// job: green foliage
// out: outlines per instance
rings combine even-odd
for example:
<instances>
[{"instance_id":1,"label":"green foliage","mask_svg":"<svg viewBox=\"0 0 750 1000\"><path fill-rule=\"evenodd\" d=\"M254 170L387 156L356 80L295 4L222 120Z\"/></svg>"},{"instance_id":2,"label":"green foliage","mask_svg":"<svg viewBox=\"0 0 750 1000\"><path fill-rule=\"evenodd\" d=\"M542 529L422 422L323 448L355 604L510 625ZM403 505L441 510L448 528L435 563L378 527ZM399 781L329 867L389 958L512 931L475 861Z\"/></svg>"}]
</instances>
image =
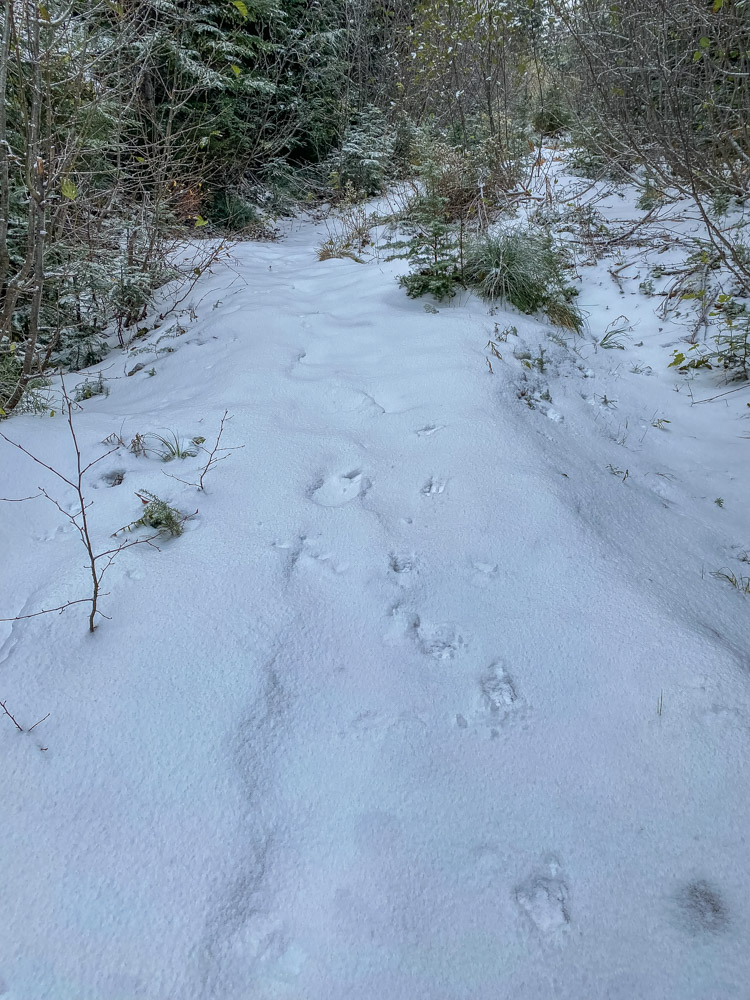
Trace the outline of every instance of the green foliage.
<instances>
[{"instance_id":1,"label":"green foliage","mask_svg":"<svg viewBox=\"0 0 750 1000\"><path fill-rule=\"evenodd\" d=\"M211 204L210 213L212 223L234 233L240 232L258 224L260 220L258 207L238 194L228 189L222 189L216 193Z\"/></svg>"},{"instance_id":2,"label":"green foliage","mask_svg":"<svg viewBox=\"0 0 750 1000\"><path fill-rule=\"evenodd\" d=\"M413 273L399 278L399 284L404 287L409 297L416 298L429 294L439 301L452 298L456 295L457 276L455 265L450 260L442 260L435 263L427 263Z\"/></svg>"},{"instance_id":3,"label":"green foliage","mask_svg":"<svg viewBox=\"0 0 750 1000\"><path fill-rule=\"evenodd\" d=\"M572 171L590 179L606 178L615 181L629 180L628 170L632 165L632 161L623 155L622 147L613 135L607 133L599 120L592 116L581 116L574 119L569 130L570 157L568 162Z\"/></svg>"},{"instance_id":4,"label":"green foliage","mask_svg":"<svg viewBox=\"0 0 750 1000\"><path fill-rule=\"evenodd\" d=\"M668 366L677 368L679 372L683 374L703 368L711 370L713 366L710 362L708 354L699 353L698 345L694 344L689 348L687 353L675 350L673 353L673 359Z\"/></svg>"},{"instance_id":5,"label":"green foliage","mask_svg":"<svg viewBox=\"0 0 750 1000\"><path fill-rule=\"evenodd\" d=\"M726 191L718 191L713 194L711 202L713 214L721 218L727 214L731 205L731 195Z\"/></svg>"},{"instance_id":6,"label":"green foliage","mask_svg":"<svg viewBox=\"0 0 750 1000\"><path fill-rule=\"evenodd\" d=\"M515 0L490 5L462 0L419 0L412 6L403 43L403 55L397 70L408 107L418 108L445 130L449 142L464 149L486 138L496 147L500 156L511 151L514 140L515 122L525 118L527 59L540 37L541 22L537 3Z\"/></svg>"},{"instance_id":7,"label":"green foliage","mask_svg":"<svg viewBox=\"0 0 750 1000\"><path fill-rule=\"evenodd\" d=\"M382 193L391 165L396 139L381 111L370 104L355 115L351 125L343 137L343 142L334 162L337 166L335 187L344 188L349 184L356 191L360 191L367 195Z\"/></svg>"},{"instance_id":8,"label":"green foliage","mask_svg":"<svg viewBox=\"0 0 750 1000\"><path fill-rule=\"evenodd\" d=\"M166 435L161 435L154 433L147 436L153 437L158 443L160 447L160 456L163 462L167 462L177 459L184 459L190 457L195 457L198 453L195 447L189 445L185 446L175 431L171 431Z\"/></svg>"},{"instance_id":9,"label":"green foliage","mask_svg":"<svg viewBox=\"0 0 750 1000\"><path fill-rule=\"evenodd\" d=\"M398 179L408 178L414 175L421 162L423 150L426 144L425 131L417 126L413 119L405 113L400 113L396 119L392 129L392 147L390 161L392 175Z\"/></svg>"},{"instance_id":10,"label":"green foliage","mask_svg":"<svg viewBox=\"0 0 750 1000\"><path fill-rule=\"evenodd\" d=\"M0 81L5 118L0 127L0 192L0 245L0 301L4 303L0 345L17 344L19 363L32 359L32 378L48 365L77 369L100 362L107 352L106 331L113 326L124 345L127 330L143 317L156 289L180 274L169 265L170 251L185 237L196 238L207 224L237 232L259 225L259 209L291 213L312 188L317 195L325 186L319 177L298 179L308 167L320 166L339 141L352 111L347 99L350 28L338 0L236 0L218 0L203 5L190 0L141 0L133 4L110 3L57 6L38 20L22 4L9 27L0 8L0 38L10 37L11 59L5 59ZM362 120L359 149L347 150L350 161L365 158L376 111ZM35 295L31 272L44 273L41 296ZM15 386L0 395L0 402L17 404ZM25 276L9 297L6 284L18 274ZM41 175L46 183L43 202L36 189ZM35 205L42 204L42 218L34 218Z\"/></svg>"},{"instance_id":11,"label":"green foliage","mask_svg":"<svg viewBox=\"0 0 750 1000\"><path fill-rule=\"evenodd\" d=\"M87 379L75 387L73 397L74 402L81 402L92 398L96 396L108 396L110 391L108 386L104 381L103 376L100 372L96 379Z\"/></svg>"},{"instance_id":12,"label":"green foliage","mask_svg":"<svg viewBox=\"0 0 750 1000\"><path fill-rule=\"evenodd\" d=\"M3 402L11 397L15 391L22 374L22 367L14 353L9 353L0 354L0 419L6 416L6 412L3 408Z\"/></svg>"},{"instance_id":13,"label":"green foliage","mask_svg":"<svg viewBox=\"0 0 750 1000\"><path fill-rule=\"evenodd\" d=\"M646 182L637 203L639 209L648 212L656 208L665 203L666 199L664 194L658 186L649 178Z\"/></svg>"},{"instance_id":14,"label":"green foliage","mask_svg":"<svg viewBox=\"0 0 750 1000\"><path fill-rule=\"evenodd\" d=\"M750 380L750 315L744 302L739 302L730 295L723 293L717 297L716 307L708 313L718 324L717 331L709 342L691 345L687 350L673 351L673 358L668 367L674 367L683 375L702 369L722 371L729 380Z\"/></svg>"},{"instance_id":15,"label":"green foliage","mask_svg":"<svg viewBox=\"0 0 750 1000\"><path fill-rule=\"evenodd\" d=\"M3 401L11 397L19 382L21 375L21 364L14 351L10 351L6 353L0 353L0 420L7 415L3 407ZM47 390L48 382L42 378L36 378L27 383L20 401L16 408L16 412L41 413L49 410L50 402Z\"/></svg>"},{"instance_id":16,"label":"green foliage","mask_svg":"<svg viewBox=\"0 0 750 1000\"><path fill-rule=\"evenodd\" d=\"M557 88L553 88L545 94L543 99L533 114L531 121L533 129L544 136L554 136L568 129L571 124L571 115L569 110L565 105L561 95Z\"/></svg>"},{"instance_id":17,"label":"green foliage","mask_svg":"<svg viewBox=\"0 0 750 1000\"><path fill-rule=\"evenodd\" d=\"M431 182L428 175L426 189L412 200L400 224L410 238L389 244L388 248L396 251L390 259L406 258L411 266L411 273L399 278L399 283L413 299L431 293L438 301L455 297L456 286L462 282L461 251L460 232L445 219L447 198L439 193L438 186Z\"/></svg>"},{"instance_id":18,"label":"green foliage","mask_svg":"<svg viewBox=\"0 0 750 1000\"><path fill-rule=\"evenodd\" d=\"M115 536L123 532L129 532L139 527L147 527L155 529L159 535L165 533L173 537L183 535L186 518L181 512L154 494L142 489L137 495L144 505L141 517L116 531Z\"/></svg>"},{"instance_id":19,"label":"green foliage","mask_svg":"<svg viewBox=\"0 0 750 1000\"><path fill-rule=\"evenodd\" d=\"M564 275L565 260L562 254L554 245L549 233L538 230L511 229L501 233L489 233L473 241L466 250L463 273L466 284L490 301L505 300L524 313L533 314L543 310L554 323L579 331L582 324L581 314L569 303L574 291L566 285Z\"/></svg>"}]
</instances>

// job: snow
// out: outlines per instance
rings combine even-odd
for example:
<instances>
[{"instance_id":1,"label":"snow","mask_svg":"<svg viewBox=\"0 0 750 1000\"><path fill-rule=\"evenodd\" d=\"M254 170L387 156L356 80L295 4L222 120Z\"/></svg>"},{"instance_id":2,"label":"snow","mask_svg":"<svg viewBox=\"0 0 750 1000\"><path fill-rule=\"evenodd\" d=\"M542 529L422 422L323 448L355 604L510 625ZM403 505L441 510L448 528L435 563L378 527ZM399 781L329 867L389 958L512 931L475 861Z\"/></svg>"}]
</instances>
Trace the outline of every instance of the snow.
<instances>
[{"instance_id":1,"label":"snow","mask_svg":"<svg viewBox=\"0 0 750 1000\"><path fill-rule=\"evenodd\" d=\"M230 412L221 445L239 448L208 474L205 494L163 474L193 480L200 457L167 463L119 448L90 471L86 493L96 546L109 549L113 531L141 516L135 490L150 490L190 514L182 537L125 550L106 574L99 628L86 632L87 608L0 625L0 697L26 731L0 718L3 775L0 994L9 1000L511 1000L715 1000L745 1000L750 979L747 757L750 728L750 600L711 572L750 573L739 557L749 545L746 393L693 406L683 378L666 367L685 327L654 315L656 301L637 293L645 268L625 272L622 295L608 272L612 259L579 268L588 329L582 338L466 296L430 312L396 286L400 262L315 259L326 227L301 220L279 242L236 246L234 270L220 264L198 282L182 334L167 320L139 349L169 331L178 335L135 357L115 353L101 366L112 392L84 401L74 420L85 458L102 455L106 436L172 432L214 443L224 409ZM0 507L1 618L25 614L88 594L84 551L70 523L44 498ZM69 475L75 461L64 419L20 414L2 424L2 431ZM44 486L66 506L74 495L22 454L0 442L0 496L21 498ZM624 313L632 330L624 351L595 348L610 322ZM639 217L629 192L599 202L610 218ZM691 387L696 400L727 388L703 372ZM545 371L523 364L545 347Z\"/></svg>"}]
</instances>

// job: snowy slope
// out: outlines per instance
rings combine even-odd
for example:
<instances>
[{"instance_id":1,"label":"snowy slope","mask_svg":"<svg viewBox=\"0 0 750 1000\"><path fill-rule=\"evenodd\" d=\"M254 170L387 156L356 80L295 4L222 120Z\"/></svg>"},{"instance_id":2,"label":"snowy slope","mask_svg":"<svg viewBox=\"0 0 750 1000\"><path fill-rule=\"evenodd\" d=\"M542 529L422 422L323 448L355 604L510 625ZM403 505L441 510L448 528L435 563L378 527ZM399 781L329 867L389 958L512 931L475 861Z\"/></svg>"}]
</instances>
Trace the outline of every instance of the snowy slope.
<instances>
[{"instance_id":1,"label":"snowy slope","mask_svg":"<svg viewBox=\"0 0 750 1000\"><path fill-rule=\"evenodd\" d=\"M619 293L604 265L582 269L581 304L590 314L588 335L563 347L543 323L464 298L431 314L396 287L397 263L315 260L321 229L304 222L279 243L240 245L236 273L219 267L195 288L196 316L168 353L109 358L110 396L89 399L74 418L86 457L98 456L106 436L168 431L214 439L225 408L232 414L222 444L241 447L211 473L204 494L163 475L190 479L200 460L164 463L119 449L92 470L87 495L97 545L141 513L134 489L153 490L193 517L181 538L124 551L107 574L101 626L89 636L84 608L0 626L0 696L24 728L50 713L31 733L0 717L3 786L0 913L0 994L10 1000L566 1000L746 1000L750 981L747 758L750 732L750 600L710 573L747 568L737 557L749 544L746 397L694 408L667 364L681 331L655 318L653 300ZM88 593L81 542L53 506L41 499L0 507L1 617L26 614ZM1 428L26 448L70 471L73 457L63 419L18 415ZM44 485L66 504L73 496L19 452L1 444L0 496L21 497ZM625 351L593 348L619 312L637 327ZM545 347L544 372L523 363ZM490 337L503 355L486 365ZM140 357L148 368L124 377Z\"/></svg>"}]
</instances>

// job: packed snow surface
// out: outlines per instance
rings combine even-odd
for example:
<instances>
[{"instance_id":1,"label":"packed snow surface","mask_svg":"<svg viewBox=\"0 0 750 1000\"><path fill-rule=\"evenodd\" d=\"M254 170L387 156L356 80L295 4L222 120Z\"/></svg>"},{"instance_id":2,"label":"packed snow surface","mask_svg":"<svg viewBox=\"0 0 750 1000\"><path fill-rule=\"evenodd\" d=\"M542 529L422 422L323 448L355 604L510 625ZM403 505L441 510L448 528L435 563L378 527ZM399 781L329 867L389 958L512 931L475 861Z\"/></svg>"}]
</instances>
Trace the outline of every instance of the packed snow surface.
<instances>
[{"instance_id":1,"label":"packed snow surface","mask_svg":"<svg viewBox=\"0 0 750 1000\"><path fill-rule=\"evenodd\" d=\"M113 433L125 442L86 474L91 530L99 551L120 543L110 534L142 516L137 491L152 491L191 517L182 536L124 550L105 574L99 628L88 634L86 606L0 625L0 697L22 729L0 714L1 785L0 994L6 1000L745 1000L750 991L750 795L750 598L711 574L724 568L747 576L749 469L745 393L694 406L681 376L666 367L684 329L658 317L631 270L618 288L603 264L581 268L580 303L589 319L582 338L465 295L430 312L396 286L403 262L316 259L324 228L312 221L292 225L282 241L235 246L235 262L203 276L192 294L193 315L171 321L102 364L111 392L84 401L73 419L86 461L107 452ZM1 618L24 615L88 595L85 553L69 520L43 498L0 506ZM0 430L70 476L76 461L63 417L15 415ZM205 493L189 486L206 455L161 462L153 437L146 457L127 450L136 433L215 441L223 411L230 411L220 445L235 449L207 475ZM43 487L70 511L74 493L21 452L0 441L0 496L21 499ZM595 346L618 313L631 331L624 351ZM705 376L693 399L727 388ZM149 535L137 527L117 540Z\"/></svg>"}]
</instances>

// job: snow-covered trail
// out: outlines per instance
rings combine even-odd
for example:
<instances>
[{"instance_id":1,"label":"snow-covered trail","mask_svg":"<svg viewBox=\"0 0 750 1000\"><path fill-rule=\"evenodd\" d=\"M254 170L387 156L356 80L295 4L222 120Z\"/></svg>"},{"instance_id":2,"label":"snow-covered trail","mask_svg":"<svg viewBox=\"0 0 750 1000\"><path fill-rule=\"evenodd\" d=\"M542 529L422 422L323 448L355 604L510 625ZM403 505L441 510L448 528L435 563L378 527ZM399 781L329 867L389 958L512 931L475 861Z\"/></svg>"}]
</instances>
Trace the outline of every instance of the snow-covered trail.
<instances>
[{"instance_id":1,"label":"snow-covered trail","mask_svg":"<svg viewBox=\"0 0 750 1000\"><path fill-rule=\"evenodd\" d=\"M712 509L693 504L689 483L655 479L653 456L626 483L604 471L613 448L582 392L583 374L560 350L551 406L530 410L520 402L511 335L490 376L482 349L496 327L512 322L528 342L544 341L543 325L470 302L429 313L396 288L396 265L315 260L312 226L301 226L281 243L240 247L241 281L205 278L199 318L157 364L157 375L116 381L109 397L87 401L76 423L92 453L107 433L172 429L210 439L225 408L232 414L225 443L244 446L213 472L205 496L164 478L162 463L118 451L96 471L124 473L124 487L91 492L100 537L137 516L130 487L150 489L198 515L160 554L142 546L123 554L110 572L106 622L89 638L80 612L0 626L0 696L29 723L50 710L51 718L31 734L0 727L3 785L0 981L9 1000L512 1000L599 997L615 1000L746 1000L750 980L747 759L750 724L750 626L741 595L701 578L700 564L713 567L745 515L717 528ZM30 610L76 591L77 539L38 501L3 509L0 542L8 558L0 615ZM22 416L4 425L29 448L65 455L63 422ZM39 473L5 450L1 494L24 495Z\"/></svg>"}]
</instances>

